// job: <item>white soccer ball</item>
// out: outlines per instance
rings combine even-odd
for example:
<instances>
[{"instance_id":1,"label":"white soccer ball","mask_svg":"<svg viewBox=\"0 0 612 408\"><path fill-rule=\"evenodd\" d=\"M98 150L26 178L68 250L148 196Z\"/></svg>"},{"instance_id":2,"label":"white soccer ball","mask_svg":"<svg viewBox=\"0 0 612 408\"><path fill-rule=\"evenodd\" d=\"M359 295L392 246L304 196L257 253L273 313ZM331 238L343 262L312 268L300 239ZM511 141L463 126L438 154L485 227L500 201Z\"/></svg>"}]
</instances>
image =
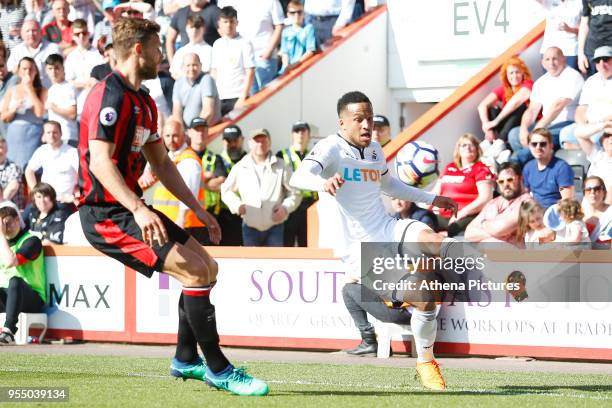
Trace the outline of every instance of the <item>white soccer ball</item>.
<instances>
[{"instance_id":1,"label":"white soccer ball","mask_svg":"<svg viewBox=\"0 0 612 408\"><path fill-rule=\"evenodd\" d=\"M399 179L406 184L413 186L422 187L426 186L435 180L438 175L438 152L436 148L426 142L420 141L413 141L403 146L398 152L395 159L396 172Z\"/></svg>"}]
</instances>

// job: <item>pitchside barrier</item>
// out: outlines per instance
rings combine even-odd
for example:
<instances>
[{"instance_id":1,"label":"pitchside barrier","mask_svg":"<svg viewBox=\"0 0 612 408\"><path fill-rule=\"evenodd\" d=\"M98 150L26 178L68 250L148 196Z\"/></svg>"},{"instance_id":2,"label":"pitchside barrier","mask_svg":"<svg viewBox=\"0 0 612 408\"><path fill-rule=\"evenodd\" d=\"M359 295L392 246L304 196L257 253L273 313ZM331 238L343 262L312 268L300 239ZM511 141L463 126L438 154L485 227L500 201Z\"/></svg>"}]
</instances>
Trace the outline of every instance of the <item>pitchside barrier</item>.
<instances>
[{"instance_id":1,"label":"pitchside barrier","mask_svg":"<svg viewBox=\"0 0 612 408\"><path fill-rule=\"evenodd\" d=\"M212 292L212 301L216 305L218 328L222 345L237 346L316 349L340 349L355 346L358 342L358 332L344 306L341 292L345 279L343 264L328 250L296 248L230 248L213 247L208 249L219 263L220 272L217 285ZM559 266L554 273L563 274L566 262L568 277L575 277L575 263L580 262L579 279L568 279L570 290L588 291L594 297L578 302L556 303L514 301L444 304L438 319L437 352L465 355L520 356L572 359L612 360L612 302L600 302L597 293L612 293L612 251L540 251L535 255L522 252L500 252L494 255L502 267L522 270L528 278L529 272L556 262ZM154 274L151 280L88 247L47 246L45 250L48 281L49 317L48 337L70 337L83 340L146 343L175 343L177 328L177 304L181 289L180 283L166 275ZM410 345L399 341L392 341L393 350L410 352Z\"/></svg>"}]
</instances>

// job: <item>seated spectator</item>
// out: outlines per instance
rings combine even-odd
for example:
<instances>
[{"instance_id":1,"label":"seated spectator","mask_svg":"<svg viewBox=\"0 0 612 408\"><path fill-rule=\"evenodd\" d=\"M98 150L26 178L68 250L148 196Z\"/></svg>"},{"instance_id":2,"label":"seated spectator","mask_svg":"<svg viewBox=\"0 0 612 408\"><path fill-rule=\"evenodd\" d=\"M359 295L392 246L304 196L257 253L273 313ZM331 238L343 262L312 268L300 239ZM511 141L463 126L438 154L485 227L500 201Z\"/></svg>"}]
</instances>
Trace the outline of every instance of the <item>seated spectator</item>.
<instances>
[{"instance_id":1,"label":"seated spectator","mask_svg":"<svg viewBox=\"0 0 612 408\"><path fill-rule=\"evenodd\" d=\"M284 20L282 8L278 0L262 0L255 2L251 0L219 0L219 7L232 6L236 9L239 17L237 30L242 38L251 43L253 48L255 67L254 80L250 92L252 96L262 89L277 76L279 70L278 66L277 49L280 43Z\"/></svg>"},{"instance_id":2,"label":"seated spectator","mask_svg":"<svg viewBox=\"0 0 612 408\"><path fill-rule=\"evenodd\" d=\"M526 190L530 192L533 198L545 209L555 204L561 199L574 197L574 173L571 167L563 160L553 155L552 135L548 129L539 128L531 132L528 139L531 152L534 158L525 165L523 169L523 180Z\"/></svg>"},{"instance_id":3,"label":"seated spectator","mask_svg":"<svg viewBox=\"0 0 612 408\"><path fill-rule=\"evenodd\" d=\"M69 214L77 210L74 206L75 192L77 186L79 165L79 161L77 149L61 141L61 127L59 123L54 121L46 121L42 137L44 144L35 151L25 170L25 174L28 187L32 191L37 184L36 172L42 169L42 174L41 181L52 186L57 195L58 207Z\"/></svg>"},{"instance_id":4,"label":"seated spectator","mask_svg":"<svg viewBox=\"0 0 612 408\"><path fill-rule=\"evenodd\" d=\"M10 206L5 206L0 209L0 313L6 313L5 321L0 333L0 345L7 345L14 344L14 337L17 331L17 321L20 313L41 313L46 302L46 279L43 248L40 239L21 227L19 212Z\"/></svg>"},{"instance_id":5,"label":"seated spectator","mask_svg":"<svg viewBox=\"0 0 612 408\"><path fill-rule=\"evenodd\" d=\"M582 149L587 155L587 157L591 164L587 174L589 176L598 176L604 180L607 189L612 188L612 119L605 122L608 124L598 143L594 143L586 134L576 134L579 136L578 140ZM612 205L612 197L607 197L606 202Z\"/></svg>"},{"instance_id":6,"label":"seated spectator","mask_svg":"<svg viewBox=\"0 0 612 408\"><path fill-rule=\"evenodd\" d=\"M184 75L183 61L185 56L194 52L199 58L202 72L206 73L210 72L212 55L212 47L204 41L204 34L205 30L204 21L201 16L195 14L188 17L186 23L187 25L186 30L189 40L189 42L176 51L170 67L170 73L175 80Z\"/></svg>"},{"instance_id":7,"label":"seated spectator","mask_svg":"<svg viewBox=\"0 0 612 408\"><path fill-rule=\"evenodd\" d=\"M288 5L287 14L291 21L291 25L286 26L282 32L280 50L279 55L281 56L282 64L280 71L281 74L290 70L312 56L316 51L316 38L313 25L311 24L304 25L304 8L300 0L291 0Z\"/></svg>"},{"instance_id":8,"label":"seated spectator","mask_svg":"<svg viewBox=\"0 0 612 408\"><path fill-rule=\"evenodd\" d=\"M9 149L8 157L21 168L25 168L28 161L40 143L40 136L42 132L43 117L45 113L45 104L47 97L47 89L42 86L38 68L34 60L29 57L25 57L19 62L18 69L19 83L6 92L0 105L0 117L3 121L8 123L6 139Z\"/></svg>"},{"instance_id":9,"label":"seated spectator","mask_svg":"<svg viewBox=\"0 0 612 408\"><path fill-rule=\"evenodd\" d=\"M377 142L383 147L391 141L391 133L390 124L388 118L382 115L378 114L373 116L372 140Z\"/></svg>"},{"instance_id":10,"label":"seated spectator","mask_svg":"<svg viewBox=\"0 0 612 408\"><path fill-rule=\"evenodd\" d=\"M42 34L47 41L58 44L60 49L63 53L63 55L67 55L73 46L72 22L68 19L69 9L69 4L67 0L53 0L51 4L51 9L53 16L53 20L42 27Z\"/></svg>"},{"instance_id":11,"label":"seated spectator","mask_svg":"<svg viewBox=\"0 0 612 408\"><path fill-rule=\"evenodd\" d=\"M48 112L48 119L60 123L62 130L62 141L70 144L75 147L78 143L77 114L77 102L76 93L73 85L66 81L62 56L58 54L51 54L45 62L45 67L47 74L50 79L52 84L48 91L47 101L45 106Z\"/></svg>"},{"instance_id":12,"label":"seated spectator","mask_svg":"<svg viewBox=\"0 0 612 408\"><path fill-rule=\"evenodd\" d=\"M481 122L485 140L491 143L497 139L507 142L509 133L511 129L520 125L522 116L529 104L533 83L529 69L519 57L512 57L503 64L500 70L500 79L501 85L495 88L478 106L478 111Z\"/></svg>"},{"instance_id":13,"label":"seated spectator","mask_svg":"<svg viewBox=\"0 0 612 408\"><path fill-rule=\"evenodd\" d=\"M582 203L582 208L584 215L584 220L587 228L590 234L590 238L594 249L609 249L612 241L612 206L606 203L607 189L603 179L597 176L590 176L585 179L584 196Z\"/></svg>"},{"instance_id":14,"label":"seated spectator","mask_svg":"<svg viewBox=\"0 0 612 408\"><path fill-rule=\"evenodd\" d=\"M188 53L183 60L183 68L184 76L180 78L175 82L172 99L173 101L173 110L172 115L177 119L182 120L184 125L188 126L194 118L203 118L211 125L218 123L221 119L221 103L215 82L209 74L202 72L201 65L198 55L194 53Z\"/></svg>"},{"instance_id":15,"label":"seated spectator","mask_svg":"<svg viewBox=\"0 0 612 408\"><path fill-rule=\"evenodd\" d=\"M26 224L26 228L34 235L38 236L42 241L43 245L56 244L63 244L64 224L69 214L59 208L56 199L56 193L52 186L46 183L41 182L34 187L31 191L31 197L33 205L29 206L24 213L24 219Z\"/></svg>"},{"instance_id":16,"label":"seated spectator","mask_svg":"<svg viewBox=\"0 0 612 408\"><path fill-rule=\"evenodd\" d=\"M563 224L563 228L556 233L555 242L563 242L573 244L589 243L588 248L590 248L590 242L589 233L583 219L584 215L579 202L570 198L560 200L557 206L560 219Z\"/></svg>"},{"instance_id":17,"label":"seated spectator","mask_svg":"<svg viewBox=\"0 0 612 408\"><path fill-rule=\"evenodd\" d=\"M221 115L223 116L235 108L243 106L248 97L254 79L255 69L255 63L252 44L237 33L237 26L238 22L236 10L229 6L222 9L219 16L218 26L221 37L213 45L211 76L215 79L221 102Z\"/></svg>"},{"instance_id":18,"label":"seated spectator","mask_svg":"<svg viewBox=\"0 0 612 408\"><path fill-rule=\"evenodd\" d=\"M23 23L21 30L21 36L24 41L13 49L7 62L7 68L11 71L19 75L18 69L23 58L27 57L35 61L36 66L41 77L42 85L46 88L50 87L50 82L44 70L44 62L49 55L62 53L57 44L50 42L43 38L39 23L31 17L27 17Z\"/></svg>"},{"instance_id":19,"label":"seated spectator","mask_svg":"<svg viewBox=\"0 0 612 408\"><path fill-rule=\"evenodd\" d=\"M283 246L283 223L291 212L295 210L301 201L300 193L288 184L292 173L290 165L270 153L271 141L269 132L264 129L258 129L251 132L249 143L251 148L250 153L232 167L226 180L221 187L222 200L232 212L243 217L242 231L243 235L243 242L245 246L260 246L279 247Z\"/></svg>"},{"instance_id":20,"label":"seated spectator","mask_svg":"<svg viewBox=\"0 0 612 408\"><path fill-rule=\"evenodd\" d=\"M6 65L6 61L7 51L2 44L0 47L0 102L7 90L17 84L18 77L8 70ZM0 119L0 138L6 138L7 124Z\"/></svg>"},{"instance_id":21,"label":"seated spectator","mask_svg":"<svg viewBox=\"0 0 612 408\"><path fill-rule=\"evenodd\" d=\"M578 51L578 36L580 21L582 13L582 2L579 0L564 0L560 1L550 0L537 0L543 7L546 11L546 26L540 52L542 54L551 46L559 47L566 57L568 65L578 71L577 53Z\"/></svg>"},{"instance_id":22,"label":"seated spectator","mask_svg":"<svg viewBox=\"0 0 612 408\"><path fill-rule=\"evenodd\" d=\"M517 163L511 162L506 162L501 165L497 177L497 182L499 189L500 195L486 204L476 218L475 217L465 230L465 240L472 242L506 242L512 244L516 244L516 234L518 226L518 217L521 204L526 201L531 199L530 195L524 191L522 183L521 170Z\"/></svg>"},{"instance_id":23,"label":"seated spectator","mask_svg":"<svg viewBox=\"0 0 612 408\"><path fill-rule=\"evenodd\" d=\"M217 27L220 11L219 7L211 1L207 0L190 0L188 5L180 8L173 14L166 36L165 48L168 61L172 63L176 50L187 43L188 37L186 29L187 26L186 21L189 16L194 15L198 15L203 18L205 28L204 39L208 45L213 46L214 42L220 37ZM180 35L181 42L177 44L177 37Z\"/></svg>"},{"instance_id":24,"label":"seated spectator","mask_svg":"<svg viewBox=\"0 0 612 408\"><path fill-rule=\"evenodd\" d=\"M479 140L471 134L463 134L456 143L453 156L454 161L445 166L434 188L435 194L453 198L458 204L458 211L455 216L449 210L437 209L437 218L440 229L448 231L448 236L453 237L463 232L467 226L477 215L485 205L493 196L493 184L494 176L490 170L480 159L482 153L479 144Z\"/></svg>"},{"instance_id":25,"label":"seated spectator","mask_svg":"<svg viewBox=\"0 0 612 408\"><path fill-rule=\"evenodd\" d=\"M547 73L534 82L529 106L522 116L520 127L513 128L508 135L508 140L514 153L513 158L523 164L532 158L528 145L528 136L530 131L535 128L545 128L549 130L553 138L554 147L559 149L559 134L563 129L573 123L578 99L584 81L579 72L566 65L565 57L559 48L551 47L545 51L542 62ZM541 111L542 117L538 116Z\"/></svg>"},{"instance_id":26,"label":"seated spectator","mask_svg":"<svg viewBox=\"0 0 612 408\"><path fill-rule=\"evenodd\" d=\"M304 5L306 16L306 23L314 26L317 42L317 48L322 48L325 43L339 32L344 27L350 23L353 13L355 4L355 0L305 0Z\"/></svg>"},{"instance_id":27,"label":"seated spectator","mask_svg":"<svg viewBox=\"0 0 612 408\"><path fill-rule=\"evenodd\" d=\"M23 170L13 162L7 158L8 146L6 140L0 138L0 187L2 190L2 199L14 202L18 208L24 208L25 202L23 195L22 181L23 175Z\"/></svg>"},{"instance_id":28,"label":"seated spectator","mask_svg":"<svg viewBox=\"0 0 612 408\"><path fill-rule=\"evenodd\" d=\"M563 148L572 149L580 147L577 138L588 138L595 143L598 141L606 127L612 127L612 98L609 97L610 89L612 82L612 46L599 47L595 52L595 56L593 62L596 68L597 72L587 79L582 89L578 107L576 109L576 122L573 127L565 128L560 134L560 142Z\"/></svg>"},{"instance_id":29,"label":"seated spectator","mask_svg":"<svg viewBox=\"0 0 612 408\"><path fill-rule=\"evenodd\" d=\"M536 248L540 244L551 242L555 239L555 233L544 225L544 209L536 202L532 200L529 200L522 203L519 210L517 233L516 234L516 242L519 243L523 242L527 248Z\"/></svg>"},{"instance_id":30,"label":"seated spectator","mask_svg":"<svg viewBox=\"0 0 612 408\"><path fill-rule=\"evenodd\" d=\"M419 221L429 226L432 230L437 232L439 230L437 222L437 218L434 213L419 207L415 204L409 201L393 198L391 201L391 205L395 213L395 217L399 219L410 219Z\"/></svg>"},{"instance_id":31,"label":"seated spectator","mask_svg":"<svg viewBox=\"0 0 612 408\"><path fill-rule=\"evenodd\" d=\"M72 25L74 40L76 46L65 59L66 80L70 82L74 87L77 93L77 113L80 117L87 96L91 88L90 73L94 67L104 62L103 58L95 47L90 44L90 35L85 21L81 19L76 19Z\"/></svg>"}]
</instances>

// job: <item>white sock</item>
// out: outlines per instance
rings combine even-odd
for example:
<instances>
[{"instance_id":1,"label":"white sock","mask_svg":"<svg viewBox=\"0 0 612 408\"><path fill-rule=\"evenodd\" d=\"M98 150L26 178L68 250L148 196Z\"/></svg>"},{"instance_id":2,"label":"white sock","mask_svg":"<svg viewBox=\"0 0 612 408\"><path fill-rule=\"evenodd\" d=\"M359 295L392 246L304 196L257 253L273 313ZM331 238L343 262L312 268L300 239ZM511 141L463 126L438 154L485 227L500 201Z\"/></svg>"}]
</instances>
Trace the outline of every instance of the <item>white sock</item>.
<instances>
[{"instance_id":1,"label":"white sock","mask_svg":"<svg viewBox=\"0 0 612 408\"><path fill-rule=\"evenodd\" d=\"M417 361L419 363L428 362L434 360L433 346L434 346L437 330L436 310L430 311L421 311L414 309L411 318L411 326L418 356Z\"/></svg>"}]
</instances>

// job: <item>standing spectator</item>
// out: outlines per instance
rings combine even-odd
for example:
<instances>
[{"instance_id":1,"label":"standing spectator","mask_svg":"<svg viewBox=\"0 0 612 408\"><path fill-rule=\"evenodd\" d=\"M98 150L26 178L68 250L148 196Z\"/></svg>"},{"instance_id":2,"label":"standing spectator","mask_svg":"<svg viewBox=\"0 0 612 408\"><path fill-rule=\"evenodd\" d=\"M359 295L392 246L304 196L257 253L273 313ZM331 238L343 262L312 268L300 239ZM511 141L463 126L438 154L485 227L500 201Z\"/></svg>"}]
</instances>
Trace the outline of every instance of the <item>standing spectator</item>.
<instances>
[{"instance_id":1,"label":"standing spectator","mask_svg":"<svg viewBox=\"0 0 612 408\"><path fill-rule=\"evenodd\" d=\"M43 117L45 113L45 104L47 97L47 90L42 86L39 71L34 60L29 57L25 57L18 63L17 74L19 78L19 83L7 91L0 106L0 119L8 123L6 140L9 148L9 158L15 162L20 168L25 168L28 161L40 143L40 136L42 132Z\"/></svg>"},{"instance_id":2,"label":"standing spectator","mask_svg":"<svg viewBox=\"0 0 612 408\"><path fill-rule=\"evenodd\" d=\"M264 87L278 75L278 66L277 49L280 43L283 27L284 15L280 3L276 0L260 0L256 2L249 0L220 0L219 7L228 6L234 7L240 17L237 29L241 36L251 43L255 59L255 75L251 91L251 95L256 93Z\"/></svg>"},{"instance_id":3,"label":"standing spectator","mask_svg":"<svg viewBox=\"0 0 612 408\"><path fill-rule=\"evenodd\" d=\"M355 4L355 0L305 0L304 6L306 14L306 23L314 25L317 41L317 48L322 48L326 41L338 33L338 31L350 23L352 17Z\"/></svg>"},{"instance_id":4,"label":"standing spectator","mask_svg":"<svg viewBox=\"0 0 612 408\"><path fill-rule=\"evenodd\" d=\"M190 15L197 14L203 18L205 28L204 39L211 47L221 34L217 31L217 25L220 12L219 7L207 0L191 0L190 5L180 8L172 17L170 27L166 34L166 52L169 63L172 63L176 50L187 43L188 39L188 35L186 29L186 23L187 19ZM176 41L179 34L181 43L177 46Z\"/></svg>"},{"instance_id":5,"label":"standing spectator","mask_svg":"<svg viewBox=\"0 0 612 408\"><path fill-rule=\"evenodd\" d=\"M194 118L202 118L212 125L218 123L221 119L221 104L215 82L209 74L202 72L200 61L198 55L194 53L188 53L183 60L183 68L184 76L178 79L175 84L172 97L173 103L173 116L178 119L183 121L184 125L189 125Z\"/></svg>"},{"instance_id":6,"label":"standing spectator","mask_svg":"<svg viewBox=\"0 0 612 408\"><path fill-rule=\"evenodd\" d=\"M22 27L26 14L26 10L22 1L16 0L0 0L0 31L3 41L11 52L16 46L22 42L23 37L20 33L20 28Z\"/></svg>"},{"instance_id":7,"label":"standing spectator","mask_svg":"<svg viewBox=\"0 0 612 408\"><path fill-rule=\"evenodd\" d=\"M230 172L233 167L237 163L247 154L243 148L244 139L241 129L235 125L229 125L223 131L223 150L219 156L222 160L226 174ZM240 215L234 214L228 209L226 205L222 202L220 212L217 218L221 227L223 232L220 244L224 246L242 246L242 219Z\"/></svg>"},{"instance_id":8,"label":"standing spectator","mask_svg":"<svg viewBox=\"0 0 612 408\"><path fill-rule=\"evenodd\" d=\"M201 162L198 156L187 144L183 126L179 120L169 119L163 129L162 136L170 157L175 164L182 178L189 189L203 206L206 192L201 184L202 172ZM160 184L155 190L153 196L153 207L163 213L179 226L189 233L202 245L210 243L207 230L204 224L200 221L192 210L174 196L167 188Z\"/></svg>"},{"instance_id":9,"label":"standing spectator","mask_svg":"<svg viewBox=\"0 0 612 408\"><path fill-rule=\"evenodd\" d=\"M377 142L383 147L391 141L391 132L389 120L383 115L378 114L373 116L373 121L372 140Z\"/></svg>"},{"instance_id":10,"label":"standing spectator","mask_svg":"<svg viewBox=\"0 0 612 408\"><path fill-rule=\"evenodd\" d=\"M545 51L542 63L547 73L534 82L529 107L522 116L520 127L513 128L510 132L508 138L514 152L514 158L522 164L528 161L532 157L527 147L529 131L535 128L547 128L551 133L555 147L559 149L559 133L566 127L573 123L579 95L584 81L579 72L566 65L566 61L560 49L556 47L551 47ZM542 116L538 117L541 110Z\"/></svg>"},{"instance_id":11,"label":"standing spectator","mask_svg":"<svg viewBox=\"0 0 612 408\"><path fill-rule=\"evenodd\" d=\"M0 50L2 50L2 55L0 55L0 102L8 89L16 85L18 77L7 69L6 61L6 57L7 49L2 47ZM0 120L0 138L5 138L6 136L7 124Z\"/></svg>"},{"instance_id":12,"label":"standing spectator","mask_svg":"<svg viewBox=\"0 0 612 408\"><path fill-rule=\"evenodd\" d=\"M237 33L237 11L229 6L223 8L220 13L218 25L221 36L213 45L213 50L211 75L215 79L221 102L221 115L225 115L236 107L241 107L247 99L254 80L255 66L252 44Z\"/></svg>"},{"instance_id":13,"label":"standing spectator","mask_svg":"<svg viewBox=\"0 0 612 408\"><path fill-rule=\"evenodd\" d=\"M520 125L522 116L529 104L533 83L529 69L519 57L512 57L504 62L499 73L501 85L495 88L478 106L478 112L482 125L485 140L492 143L496 138L506 142L511 129Z\"/></svg>"},{"instance_id":14,"label":"standing spectator","mask_svg":"<svg viewBox=\"0 0 612 408\"><path fill-rule=\"evenodd\" d=\"M112 29L115 19L114 8L120 4L120 0L104 0L102 3L102 8L104 18L95 25L93 37L93 45L96 47L102 46L102 50L108 43L112 43ZM102 39L102 44L98 44Z\"/></svg>"},{"instance_id":15,"label":"standing spectator","mask_svg":"<svg viewBox=\"0 0 612 408\"><path fill-rule=\"evenodd\" d=\"M90 73L94 67L104 62L102 57L96 48L91 46L87 23L81 19L76 19L73 24L73 36L76 46L66 58L65 62L66 74L66 78L74 87L77 93L77 113L80 117L87 96L91 88Z\"/></svg>"},{"instance_id":16,"label":"standing spectator","mask_svg":"<svg viewBox=\"0 0 612 408\"><path fill-rule=\"evenodd\" d=\"M612 186L612 120L608 120L608 131L604 132L599 141L600 144L593 142L588 136L583 138L580 134L578 140L582 149L587 155L588 160L591 162L588 172L588 176L598 176L604 180L608 192ZM612 197L607 197L606 201L608 204L612 204Z\"/></svg>"},{"instance_id":17,"label":"standing spectator","mask_svg":"<svg viewBox=\"0 0 612 408\"><path fill-rule=\"evenodd\" d=\"M17 69L20 62L24 57L29 57L34 60L41 76L42 85L45 87L50 87L50 82L44 71L44 62L49 55L54 54L62 54L57 44L49 42L42 37L39 23L34 19L29 17L25 19L21 28L21 36L24 41L13 49L7 62L7 68L11 71L18 74Z\"/></svg>"},{"instance_id":18,"label":"standing spectator","mask_svg":"<svg viewBox=\"0 0 612 408\"><path fill-rule=\"evenodd\" d=\"M44 245L55 244L63 244L63 239L65 222L68 217L68 213L60 209L57 204L56 197L56 193L52 186L46 183L39 183L31 190L31 197L33 205L28 206L24 214L24 219L27 227L32 234L38 236Z\"/></svg>"},{"instance_id":19,"label":"standing spectator","mask_svg":"<svg viewBox=\"0 0 612 408\"><path fill-rule=\"evenodd\" d=\"M307 247L307 210L318 198L317 193L312 191L305 190L300 192L302 199L300 204L289 216L284 226L284 246L292 247L296 245L302 247ZM278 152L276 156L281 159L295 171L305 157L310 152L308 147L310 140L310 126L307 122L297 121L292 127L292 145Z\"/></svg>"},{"instance_id":20,"label":"standing spectator","mask_svg":"<svg viewBox=\"0 0 612 408\"><path fill-rule=\"evenodd\" d=\"M14 344L14 337L17 331L18 317L20 313L40 313L46 302L46 279L43 248L40 239L21 227L21 221L17 210L9 206L0 208L0 266L0 313L6 313L6 318L0 333L0 345L7 345Z\"/></svg>"},{"instance_id":21,"label":"standing spectator","mask_svg":"<svg viewBox=\"0 0 612 408\"><path fill-rule=\"evenodd\" d=\"M2 191L2 196L4 200L10 200L16 204L18 208L24 208L24 201L22 184L23 174L22 169L13 162L7 158L8 145L5 139L0 139L0 187Z\"/></svg>"},{"instance_id":22,"label":"standing spectator","mask_svg":"<svg viewBox=\"0 0 612 408\"><path fill-rule=\"evenodd\" d=\"M42 169L42 173L41 182L46 183L52 186L56 193L59 208L65 211L69 214L75 211L74 202L75 197L74 195L77 185L79 165L78 153L76 148L62 142L61 137L61 126L58 122L52 121L47 121L44 126L44 132L42 137L44 144L35 151L25 170L25 175L28 189L32 191L37 184L36 172Z\"/></svg>"},{"instance_id":23,"label":"standing spectator","mask_svg":"<svg viewBox=\"0 0 612 408\"><path fill-rule=\"evenodd\" d=\"M251 152L233 167L221 188L222 199L232 212L243 217L242 232L244 246L263 246L278 247L283 246L283 223L291 212L300 204L300 193L288 185L292 172L288 164L270 153L271 140L269 132L265 129L256 129L250 133L250 142Z\"/></svg>"},{"instance_id":24,"label":"standing spectator","mask_svg":"<svg viewBox=\"0 0 612 408\"><path fill-rule=\"evenodd\" d=\"M523 169L523 174L524 186L531 194L536 201L545 209L557 203L560 199L567 198L573 198L574 194L574 173L570 166L563 160L553 156L553 148L552 135L548 129L539 128L530 133L528 141L530 149L534 159L528 162Z\"/></svg>"},{"instance_id":25,"label":"standing spectator","mask_svg":"<svg viewBox=\"0 0 612 408\"><path fill-rule=\"evenodd\" d=\"M286 26L282 31L280 51L279 55L281 56L282 64L280 72L281 74L290 70L312 56L316 51L316 38L314 28L311 24L304 25L304 8L300 0L291 0L288 5L287 15L291 21L291 25Z\"/></svg>"},{"instance_id":26,"label":"standing spectator","mask_svg":"<svg viewBox=\"0 0 612 408\"><path fill-rule=\"evenodd\" d=\"M48 5L46 0L25 0L24 3L27 15L32 16L36 19L41 26L45 25L53 19L51 10Z\"/></svg>"},{"instance_id":27,"label":"standing spectator","mask_svg":"<svg viewBox=\"0 0 612 408\"><path fill-rule=\"evenodd\" d=\"M47 75L50 79L52 84L48 91L47 101L45 106L48 112L48 119L60 123L61 127L62 140L76 147L78 140L78 132L76 120L77 116L77 102L75 88L65 80L63 57L58 54L51 54L45 61Z\"/></svg>"},{"instance_id":28,"label":"standing spectator","mask_svg":"<svg viewBox=\"0 0 612 408\"><path fill-rule=\"evenodd\" d=\"M603 179L597 176L590 176L585 179L584 198L582 202L582 209L584 213L584 220L587 228L590 234L590 238L593 244L593 249L598 249L609 248L612 237L612 205L606 203L607 193L606 186Z\"/></svg>"},{"instance_id":29,"label":"standing spectator","mask_svg":"<svg viewBox=\"0 0 612 408\"><path fill-rule=\"evenodd\" d=\"M184 58L187 54L194 53L198 55L201 64L201 68L204 73L208 73L210 71L212 55L212 47L204 41L204 32L205 30L204 21L200 15L192 15L187 18L187 25L186 29L189 40L189 42L178 50L174 56L170 68L170 72L175 80L183 75L183 62Z\"/></svg>"},{"instance_id":30,"label":"standing spectator","mask_svg":"<svg viewBox=\"0 0 612 408\"><path fill-rule=\"evenodd\" d=\"M578 37L578 65L581 72L586 75L592 75L596 70L590 62L593 59L594 51L601 46L612 45L612 5L609 0L583 0L582 16L580 22Z\"/></svg>"},{"instance_id":31,"label":"standing spectator","mask_svg":"<svg viewBox=\"0 0 612 408\"><path fill-rule=\"evenodd\" d=\"M54 19L49 23L42 27L42 34L47 41L59 44L60 49L64 52L64 56L73 45L72 22L68 19L69 7L67 0L54 0L51 4L51 8Z\"/></svg>"},{"instance_id":32,"label":"standing spectator","mask_svg":"<svg viewBox=\"0 0 612 408\"><path fill-rule=\"evenodd\" d=\"M546 26L541 48L541 54L550 47L559 47L566 57L568 65L578 71L577 51L578 53L578 38L579 26L582 13L582 0L537 0L547 10Z\"/></svg>"},{"instance_id":33,"label":"standing spectator","mask_svg":"<svg viewBox=\"0 0 612 408\"><path fill-rule=\"evenodd\" d=\"M517 163L513 162L506 162L501 165L499 171L497 178L497 182L500 191L500 195L486 204L478 215L472 221L467 227L465 233L465 240L472 242L505 242L516 244L516 234L518 226L518 217L521 204L525 201L531 200L530 195L524 191L522 183L521 169Z\"/></svg>"},{"instance_id":34,"label":"standing spectator","mask_svg":"<svg viewBox=\"0 0 612 408\"><path fill-rule=\"evenodd\" d=\"M437 218L440 229L448 231L448 236L453 237L463 232L467 226L477 215L485 205L493 196L493 184L494 176L486 165L479 160L482 154L479 144L479 140L471 134L463 134L456 143L453 156L454 160L444 168L434 188L435 194L451 198L457 202L458 206L457 214L453 215L450 210L439 209Z\"/></svg>"},{"instance_id":35,"label":"standing spectator","mask_svg":"<svg viewBox=\"0 0 612 408\"><path fill-rule=\"evenodd\" d=\"M560 142L564 148L577 148L578 138L589 139L595 143L599 140L606 127L612 127L612 91L612 46L605 46L597 49L594 56L593 62L598 72L588 78L583 87L578 106L576 110L576 122L575 127L563 131L560 135Z\"/></svg>"}]
</instances>

